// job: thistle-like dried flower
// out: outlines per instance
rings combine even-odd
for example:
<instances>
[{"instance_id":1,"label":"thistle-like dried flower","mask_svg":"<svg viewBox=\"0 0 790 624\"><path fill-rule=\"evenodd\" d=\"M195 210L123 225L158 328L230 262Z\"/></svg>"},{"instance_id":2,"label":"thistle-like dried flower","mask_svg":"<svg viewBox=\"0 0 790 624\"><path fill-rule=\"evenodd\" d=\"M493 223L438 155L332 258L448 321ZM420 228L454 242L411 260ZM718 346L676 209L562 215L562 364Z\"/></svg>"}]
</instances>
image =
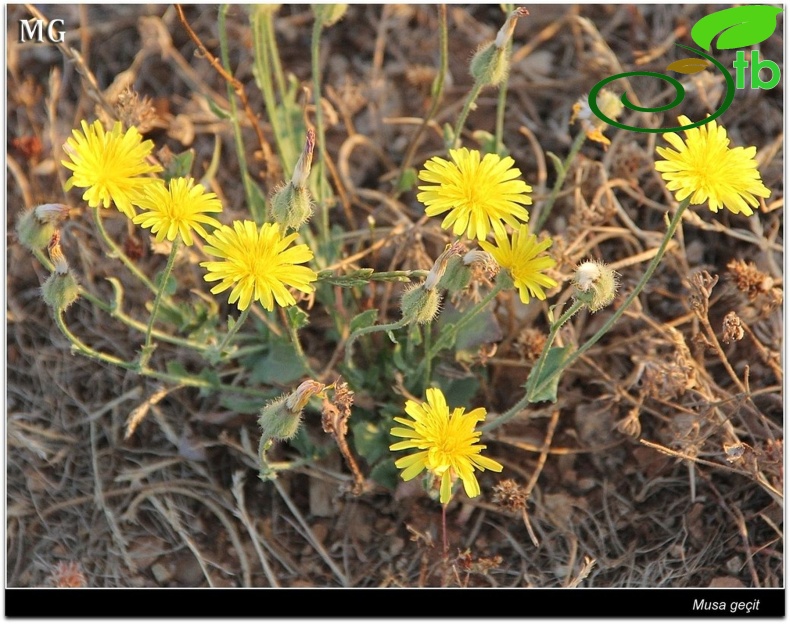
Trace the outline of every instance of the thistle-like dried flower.
<instances>
[{"instance_id":1,"label":"thistle-like dried flower","mask_svg":"<svg viewBox=\"0 0 790 624\"><path fill-rule=\"evenodd\" d=\"M87 582L79 562L67 561L61 561L56 564L50 572L45 583L47 587L64 588L82 588L87 586Z\"/></svg>"},{"instance_id":2,"label":"thistle-like dried flower","mask_svg":"<svg viewBox=\"0 0 790 624\"><path fill-rule=\"evenodd\" d=\"M505 479L493 486L493 494L492 498L493 502L501 507L505 510L512 513L520 513L526 508L527 500L527 494L526 489L522 487L513 479Z\"/></svg>"},{"instance_id":3,"label":"thistle-like dried flower","mask_svg":"<svg viewBox=\"0 0 790 624\"><path fill-rule=\"evenodd\" d=\"M581 263L577 268L572 281L575 298L585 304L591 312L595 312L610 304L614 299L618 286L618 278L617 273L604 263L598 261L590 260Z\"/></svg>"},{"instance_id":4,"label":"thistle-like dried flower","mask_svg":"<svg viewBox=\"0 0 790 624\"><path fill-rule=\"evenodd\" d=\"M723 334L723 341L728 344L734 341L740 341L744 336L744 330L739 317L734 311L731 311L724 317L722 330Z\"/></svg>"},{"instance_id":5,"label":"thistle-like dried flower","mask_svg":"<svg viewBox=\"0 0 790 624\"><path fill-rule=\"evenodd\" d=\"M759 270L754 263L733 259L727 265L728 273L738 289L742 292L746 294L750 301L753 301L762 294L768 293L774 287L774 281L771 276Z\"/></svg>"},{"instance_id":6,"label":"thistle-like dried flower","mask_svg":"<svg viewBox=\"0 0 790 624\"><path fill-rule=\"evenodd\" d=\"M625 418L618 421L615 425L616 429L621 433L633 438L638 438L641 432L641 424L639 419L640 411L639 405L629 411Z\"/></svg>"}]
</instances>

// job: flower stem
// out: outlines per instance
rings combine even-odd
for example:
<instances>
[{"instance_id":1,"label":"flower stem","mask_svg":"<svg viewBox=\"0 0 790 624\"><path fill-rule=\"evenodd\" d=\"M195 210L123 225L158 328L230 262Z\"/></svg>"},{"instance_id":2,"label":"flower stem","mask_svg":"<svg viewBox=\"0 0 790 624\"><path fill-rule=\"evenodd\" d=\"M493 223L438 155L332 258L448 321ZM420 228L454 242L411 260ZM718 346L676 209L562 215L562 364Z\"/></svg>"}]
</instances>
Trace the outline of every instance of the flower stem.
<instances>
[{"instance_id":1,"label":"flower stem","mask_svg":"<svg viewBox=\"0 0 790 624\"><path fill-rule=\"evenodd\" d=\"M431 92L432 102L429 110L418 129L413 136L403 158L398 178L401 183L399 183L396 198L401 192L404 173L410 166L417 149L419 139L437 112L440 104L449 64L448 45L447 8L445 4L439 4L438 8L439 14L439 49L440 57L438 73Z\"/></svg>"},{"instance_id":2,"label":"flower stem","mask_svg":"<svg viewBox=\"0 0 790 624\"><path fill-rule=\"evenodd\" d=\"M148 289L155 293L159 293L157 287L140 270L117 245L108 234L103 224L100 214L100 207L93 207L94 221L103 240L112 251L113 255L119 259Z\"/></svg>"},{"instance_id":3,"label":"flower stem","mask_svg":"<svg viewBox=\"0 0 790 624\"><path fill-rule=\"evenodd\" d=\"M254 221L259 224L263 223L265 215L259 214L258 203L255 198L251 179L248 172L247 164L240 122L238 116L238 109L236 101L236 95L230 81L226 87L231 110L230 115L234 133L234 139L239 166L246 199ZM224 4L219 6L218 19L218 31L220 42L220 53L222 64L231 77L233 73L230 67L228 39L226 25L226 17L230 5Z\"/></svg>"},{"instance_id":4,"label":"flower stem","mask_svg":"<svg viewBox=\"0 0 790 624\"><path fill-rule=\"evenodd\" d=\"M673 236L678 225L682 221L682 216L691 201L689 197L680 203L668 225L667 231L654 257L643 276L624 302L598 331L567 359L555 373L546 379L540 388L533 388L534 393L538 393L550 383L557 376L574 363L588 350L599 341L601 337L607 333L618 319L622 316L634 300L640 293L659 265Z\"/></svg>"},{"instance_id":5,"label":"flower stem","mask_svg":"<svg viewBox=\"0 0 790 624\"><path fill-rule=\"evenodd\" d=\"M461 131L471 109L472 105L477 98L484 85L483 80L477 80L474 84L469 94L456 124L453 135L451 147L456 148L460 147L461 143Z\"/></svg>"},{"instance_id":6,"label":"flower stem","mask_svg":"<svg viewBox=\"0 0 790 624\"><path fill-rule=\"evenodd\" d=\"M443 327L435 343L427 353L426 358L420 365L420 370L428 366L430 361L437 356L439 352L445 348L449 348L454 343L458 333L472 321L496 296L505 287L505 282L500 279L495 284L491 291L474 306L465 312L457 322Z\"/></svg>"},{"instance_id":7,"label":"flower stem","mask_svg":"<svg viewBox=\"0 0 790 624\"><path fill-rule=\"evenodd\" d=\"M549 335L539 357L531 374L530 378L537 380L540 376L540 372L543 368L548 354L552 347L556 335L561 327L585 304L577 299L571 306L556 322L551 325ZM516 404L489 422L485 423L480 429L484 432L490 431L508 422L525 408L531 401L533 394L533 386L535 381L527 385L525 394Z\"/></svg>"},{"instance_id":8,"label":"flower stem","mask_svg":"<svg viewBox=\"0 0 790 624\"><path fill-rule=\"evenodd\" d=\"M320 48L320 41L323 28L322 20L316 17L313 27L311 45L311 67L313 82L313 93L315 108L316 136L316 143L315 148L318 152L317 164L317 182L316 203L320 206L321 214L321 237L324 244L328 244L330 229L328 207L324 193L326 149L323 111L321 99Z\"/></svg>"},{"instance_id":9,"label":"flower stem","mask_svg":"<svg viewBox=\"0 0 790 624\"><path fill-rule=\"evenodd\" d=\"M360 337L367 334L377 332L391 331L402 328L408 323L408 319L404 317L399 320L399 321L387 324L374 325L357 329L349 337L345 346L346 353L345 357L347 366L351 364L352 351L351 347L354 341L355 341Z\"/></svg>"},{"instance_id":10,"label":"flower stem","mask_svg":"<svg viewBox=\"0 0 790 624\"><path fill-rule=\"evenodd\" d=\"M546 201L541 208L540 214L534 225L533 232L539 232L542 228L549 216L558 195L563 185L572 162L580 150L586 138L586 134L584 130L580 130L576 137L566 158L557 172L557 178L550 194Z\"/></svg>"},{"instance_id":11,"label":"flower stem","mask_svg":"<svg viewBox=\"0 0 790 624\"><path fill-rule=\"evenodd\" d=\"M153 305L146 332L145 342L140 355L140 362L141 366L145 366L153 351L152 342L152 336L153 326L160 307L163 294L165 292L175 261L181 241L180 236L177 236L173 242L166 266L161 276L160 283Z\"/></svg>"},{"instance_id":12,"label":"flower stem","mask_svg":"<svg viewBox=\"0 0 790 624\"><path fill-rule=\"evenodd\" d=\"M217 352L220 357L232 338L239 330L249 315L251 309L251 305L242 311L239 317L233 325L227 332L218 347Z\"/></svg>"},{"instance_id":13,"label":"flower stem","mask_svg":"<svg viewBox=\"0 0 790 624\"><path fill-rule=\"evenodd\" d=\"M72 346L72 350L84 356L110 364L126 370L135 371L142 375L177 385L200 388L208 390L232 392L264 399L272 398L270 392L257 389L230 385L213 382L206 379L187 375L183 376L156 371L145 367L140 367L139 363L125 361L115 356L92 349L74 335L65 323L62 311L55 313L55 323Z\"/></svg>"}]
</instances>

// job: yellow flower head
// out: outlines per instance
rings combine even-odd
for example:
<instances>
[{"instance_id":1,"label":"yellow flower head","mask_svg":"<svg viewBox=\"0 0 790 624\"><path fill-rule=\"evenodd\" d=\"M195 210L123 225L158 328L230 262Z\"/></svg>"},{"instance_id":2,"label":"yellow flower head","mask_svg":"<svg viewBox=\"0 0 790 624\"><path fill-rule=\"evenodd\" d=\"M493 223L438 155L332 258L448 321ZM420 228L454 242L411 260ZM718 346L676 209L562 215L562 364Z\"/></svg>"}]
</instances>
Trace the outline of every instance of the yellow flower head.
<instances>
[{"instance_id":1,"label":"yellow flower head","mask_svg":"<svg viewBox=\"0 0 790 624\"><path fill-rule=\"evenodd\" d=\"M496 246L486 241L480 241L480 246L486 251L490 253L499 265L510 273L515 285L519 289L520 298L523 303L528 303L531 295L541 300L546 300L546 295L543 289L556 286L557 282L541 272L556 266L556 261L547 254L542 253L551 246L552 240L548 238L538 243L536 234L530 234L526 225L522 225L513 233L511 241L505 234L495 234Z\"/></svg>"},{"instance_id":2,"label":"yellow flower head","mask_svg":"<svg viewBox=\"0 0 790 624\"><path fill-rule=\"evenodd\" d=\"M482 432L475 430L476 423L485 419L487 411L483 408L477 408L465 414L463 408L455 408L451 414L445 398L440 389L427 389L427 402L420 403L410 400L406 402L405 411L413 420L395 416L395 421L407 427L392 427L391 435L407 439L389 446L391 451L415 448L417 452L399 459L395 463L398 468L403 469L401 476L406 482L426 470L441 479L440 500L442 504L450 502L452 483L460 476L467 496L471 498L480 495L480 488L474 473L475 468L482 470L488 469L497 472L502 471L502 465L480 454L487 447L478 443Z\"/></svg>"},{"instance_id":3,"label":"yellow flower head","mask_svg":"<svg viewBox=\"0 0 790 624\"><path fill-rule=\"evenodd\" d=\"M468 238L482 240L492 231L504 234L503 222L515 227L529 219L529 213L522 205L530 205L532 201L528 194L533 189L517 177L521 175L520 169L512 167L514 160L509 157L502 158L494 154L487 154L481 159L480 151L462 148L448 150L453 163L438 157L426 161L424 170L419 173L419 179L434 185L428 186L419 186L418 200L426 205L426 215L433 216L449 211L442 223L442 228L448 229L452 226L453 233L458 237L465 232Z\"/></svg>"},{"instance_id":4,"label":"yellow flower head","mask_svg":"<svg viewBox=\"0 0 790 624\"><path fill-rule=\"evenodd\" d=\"M69 159L60 162L74 173L67 181L65 187L67 191L74 186L87 189L82 197L92 207L102 206L106 208L113 202L118 209L132 219L135 214L134 205L142 188L152 182L151 178L141 176L163 170L160 166L148 164L146 160L155 145L150 140L142 141L142 137L135 127L131 127L123 134L121 122L116 122L111 132L106 132L98 119L90 127L84 119L81 123L82 132L75 129L63 147Z\"/></svg>"},{"instance_id":5,"label":"yellow flower head","mask_svg":"<svg viewBox=\"0 0 790 624\"><path fill-rule=\"evenodd\" d=\"M686 136L685 142L675 133L664 133L664 139L676 149L657 147L657 153L666 160L656 162L655 166L667 183L667 188L674 193L678 202L690 197L690 203L697 205L707 202L711 211L716 212L723 206L735 214L742 213L748 216L754 213L752 208L759 205L756 197L768 198L771 192L763 185L754 157L756 153L756 147L742 147L730 148L726 130L713 120L704 125L684 131ZM682 126L691 123L687 116L679 116L678 121Z\"/></svg>"},{"instance_id":6,"label":"yellow flower head","mask_svg":"<svg viewBox=\"0 0 790 624\"><path fill-rule=\"evenodd\" d=\"M210 290L216 294L232 288L228 303L237 303L239 310L245 310L253 300L259 300L268 311L273 311L275 300L279 306L285 307L295 304L295 299L286 287L291 287L305 293L313 292L312 282L318 278L311 268L296 265L313 259L313 252L304 244L288 247L297 238L298 232L282 237L278 225L267 223L259 227L252 221L235 221L232 227L223 225L206 238L205 252L222 259L217 261L208 261L200 263L208 272L203 278L208 282L222 280Z\"/></svg>"},{"instance_id":7,"label":"yellow flower head","mask_svg":"<svg viewBox=\"0 0 790 624\"><path fill-rule=\"evenodd\" d=\"M216 219L203 213L217 213L222 211L222 205L214 192L205 192L203 186L199 184L195 185L192 178L172 178L167 186L161 181L146 185L137 204L144 212L132 218L133 222L151 230L156 236L156 241L161 242L165 237L172 242L179 233L186 246L191 246L193 242L192 233L193 228L204 240L208 235L202 224L208 224L215 228L221 225Z\"/></svg>"}]
</instances>

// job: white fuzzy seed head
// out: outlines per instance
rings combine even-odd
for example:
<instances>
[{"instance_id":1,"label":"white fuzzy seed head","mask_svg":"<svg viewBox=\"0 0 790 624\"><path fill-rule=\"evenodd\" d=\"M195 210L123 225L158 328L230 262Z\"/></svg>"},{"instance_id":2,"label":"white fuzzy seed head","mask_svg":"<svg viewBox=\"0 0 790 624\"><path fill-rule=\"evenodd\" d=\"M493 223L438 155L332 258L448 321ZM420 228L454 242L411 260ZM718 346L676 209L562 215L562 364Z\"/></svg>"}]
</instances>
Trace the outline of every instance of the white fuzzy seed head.
<instances>
[{"instance_id":1,"label":"white fuzzy seed head","mask_svg":"<svg viewBox=\"0 0 790 624\"><path fill-rule=\"evenodd\" d=\"M575 297L586 305L590 311L594 312L610 304L614 299L618 285L618 281L616 272L600 261L589 260L581 263L577 268L572 281Z\"/></svg>"}]
</instances>

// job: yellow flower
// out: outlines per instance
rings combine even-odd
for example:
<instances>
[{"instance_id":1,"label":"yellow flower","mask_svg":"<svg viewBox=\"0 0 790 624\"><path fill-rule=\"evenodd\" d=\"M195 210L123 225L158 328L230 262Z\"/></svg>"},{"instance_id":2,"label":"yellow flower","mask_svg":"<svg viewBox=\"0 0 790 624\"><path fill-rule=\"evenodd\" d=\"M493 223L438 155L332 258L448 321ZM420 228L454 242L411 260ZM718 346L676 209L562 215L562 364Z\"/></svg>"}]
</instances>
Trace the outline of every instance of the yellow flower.
<instances>
[{"instance_id":1,"label":"yellow flower","mask_svg":"<svg viewBox=\"0 0 790 624\"><path fill-rule=\"evenodd\" d=\"M407 400L404 410L413 420L395 416L395 421L409 427L393 427L391 433L394 437L408 438L389 447L393 451L415 448L417 452L399 459L395 463L398 468L403 469L401 476L406 482L426 470L441 479L440 500L442 504L450 501L452 483L460 476L467 496L471 498L480 495L480 488L473 469L501 472L503 465L480 454L487 447L477 443L482 433L474 430L476 423L485 419L487 411L483 408L477 408L465 414L463 408L455 408L451 414L441 389L427 389L427 402L423 403Z\"/></svg>"},{"instance_id":2,"label":"yellow flower","mask_svg":"<svg viewBox=\"0 0 790 624\"><path fill-rule=\"evenodd\" d=\"M726 131L713 120L701 126L684 131L686 136L685 142L675 133L665 133L663 138L678 151L662 147L655 148L659 155L666 159L655 163L656 169L668 183L667 188L674 193L678 202L690 197L690 203L697 205L707 202L711 211L716 212L723 206L735 214L742 213L748 216L759 203L756 197L768 198L771 192L763 184L754 159L756 148L730 147ZM687 116L679 116L678 121L682 126L691 123Z\"/></svg>"},{"instance_id":3,"label":"yellow flower","mask_svg":"<svg viewBox=\"0 0 790 624\"><path fill-rule=\"evenodd\" d=\"M84 119L81 123L82 131L75 130L63 147L69 159L60 162L74 173L65 184L66 191L73 187L87 188L82 197L92 207L102 206L106 208L113 202L118 209L132 219L135 214L134 204L143 186L152 182L151 178L141 176L163 170L160 166L148 164L146 160L155 145L150 140L142 141L142 137L135 127L131 127L123 134L121 122L117 122L108 134L98 120L89 126Z\"/></svg>"},{"instance_id":4,"label":"yellow flower","mask_svg":"<svg viewBox=\"0 0 790 624\"><path fill-rule=\"evenodd\" d=\"M221 225L216 219L203 213L216 213L222 211L222 205L214 192L204 192L204 187L199 184L195 185L193 178L172 178L167 188L162 181L146 185L137 204L145 212L133 217L133 222L151 230L156 236L156 241L161 242L165 237L172 242L179 233L186 246L191 246L193 242L192 229L205 239L208 235L202 224L208 224L215 228Z\"/></svg>"},{"instance_id":5,"label":"yellow flower","mask_svg":"<svg viewBox=\"0 0 790 624\"><path fill-rule=\"evenodd\" d=\"M517 177L521 175L520 169L512 167L514 160L509 157L502 158L494 154L486 154L482 159L479 151L463 148L448 150L453 163L436 156L425 163L425 169L419 173L419 179L439 186L419 186L418 200L426 205L426 215L433 216L449 211L442 223L444 230L452 227L454 235L459 236L466 232L467 237L484 240L491 231L505 233L503 222L515 227L529 219L529 213L522 205L530 205L532 201L528 194L533 189Z\"/></svg>"},{"instance_id":6,"label":"yellow flower","mask_svg":"<svg viewBox=\"0 0 790 624\"><path fill-rule=\"evenodd\" d=\"M313 259L313 253L305 244L288 247L297 238L298 232L282 238L278 224L265 223L259 229L253 221L235 221L232 227L223 225L206 238L207 245L203 249L208 253L223 259L218 261L207 261L200 264L209 271L203 278L208 282L222 280L210 290L214 295L233 287L228 303L237 303L239 310L245 310L253 300L259 300L268 311L273 310L275 300L282 308L295 304L295 299L286 287L292 287L304 293L312 293L314 289L310 284L317 279L316 273L307 267L297 265Z\"/></svg>"},{"instance_id":7,"label":"yellow flower","mask_svg":"<svg viewBox=\"0 0 790 624\"><path fill-rule=\"evenodd\" d=\"M525 303L529 303L530 295L542 300L547 299L543 288L550 288L558 285L555 280L543 274L542 271L554 267L557 262L552 258L543 252L551 246L552 242L550 237L538 243L536 235L530 234L526 225L521 225L512 236L512 241L508 240L507 235L495 234L496 246L486 241L480 241L480 246L492 255L498 264L509 272L519 292L521 301Z\"/></svg>"}]
</instances>

